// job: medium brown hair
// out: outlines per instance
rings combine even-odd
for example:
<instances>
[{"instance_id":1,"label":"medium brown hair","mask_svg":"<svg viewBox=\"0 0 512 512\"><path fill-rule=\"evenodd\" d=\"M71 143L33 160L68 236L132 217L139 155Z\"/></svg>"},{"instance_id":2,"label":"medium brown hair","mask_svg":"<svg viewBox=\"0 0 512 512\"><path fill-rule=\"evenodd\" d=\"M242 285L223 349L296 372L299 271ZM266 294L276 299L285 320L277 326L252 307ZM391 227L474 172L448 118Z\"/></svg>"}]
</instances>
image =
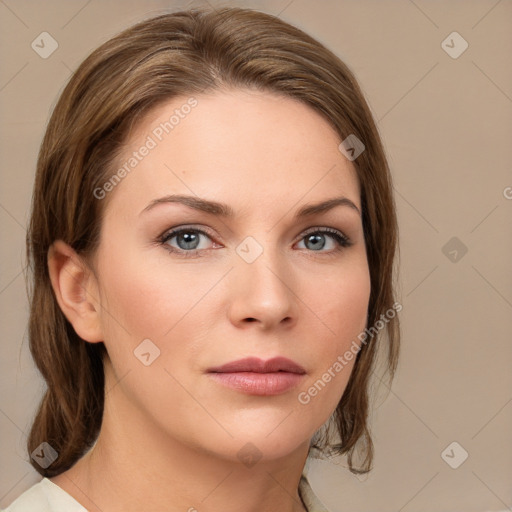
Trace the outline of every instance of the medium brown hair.
<instances>
[{"instance_id":1,"label":"medium brown hair","mask_svg":"<svg viewBox=\"0 0 512 512\"><path fill-rule=\"evenodd\" d=\"M67 84L53 111L39 152L27 241L27 254L31 276L29 334L30 351L47 387L32 426L27 445L30 454L43 442L49 443L58 453L58 457L46 470L31 460L36 470L45 477L54 476L70 468L94 443L101 427L104 399L103 357L107 354L103 343L88 343L79 337L60 309L51 285L47 263L48 249L55 240L63 240L87 260L98 246L102 217L107 201L98 200L93 192L112 176L112 166L130 131L150 110L174 97L218 90L224 87L254 89L282 94L301 101L322 115L337 132L341 140L354 133L366 148L353 162L361 185L362 218L371 283L367 325L372 327L394 304L393 277L398 231L390 173L380 138L368 106L352 72L341 60L312 37L276 17L249 9L223 8L219 9L194 9L157 16L132 26L100 46L82 63ZM349 381L332 418L339 440L335 443L317 443L314 447L327 453L347 454L351 472L367 472L372 468L373 448L368 425L369 409L369 378L373 370L379 340L386 334L386 367L392 379L397 366L400 334L398 316L387 321L382 333L373 332L358 353ZM352 457L358 444L364 446L363 463L356 468Z\"/></svg>"}]
</instances>

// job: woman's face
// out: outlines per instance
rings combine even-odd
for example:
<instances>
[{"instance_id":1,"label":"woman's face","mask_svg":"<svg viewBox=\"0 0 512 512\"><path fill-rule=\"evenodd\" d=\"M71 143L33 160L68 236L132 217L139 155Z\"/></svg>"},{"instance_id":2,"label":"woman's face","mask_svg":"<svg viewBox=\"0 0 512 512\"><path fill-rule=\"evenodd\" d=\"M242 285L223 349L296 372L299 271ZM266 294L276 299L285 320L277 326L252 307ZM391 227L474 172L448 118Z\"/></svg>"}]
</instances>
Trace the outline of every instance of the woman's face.
<instances>
[{"instance_id":1,"label":"woman's face","mask_svg":"<svg viewBox=\"0 0 512 512\"><path fill-rule=\"evenodd\" d=\"M131 416L123 419L182 443L233 461L247 442L265 459L276 459L304 446L335 409L346 386L355 360L343 357L365 327L370 290L370 282L361 217L360 189L354 166L338 149L341 140L321 116L300 102L267 93L236 90L174 99L152 111L131 135L117 161L117 176L97 196L108 195L96 263L100 302L100 324L117 384L110 398L124 403L119 409ZM338 205L297 216L305 207L344 197ZM279 356L295 363L276 361L265 368L264 362ZM221 366L248 358L256 359L230 368ZM206 202L223 203L224 207L205 206Z\"/></svg>"}]
</instances>

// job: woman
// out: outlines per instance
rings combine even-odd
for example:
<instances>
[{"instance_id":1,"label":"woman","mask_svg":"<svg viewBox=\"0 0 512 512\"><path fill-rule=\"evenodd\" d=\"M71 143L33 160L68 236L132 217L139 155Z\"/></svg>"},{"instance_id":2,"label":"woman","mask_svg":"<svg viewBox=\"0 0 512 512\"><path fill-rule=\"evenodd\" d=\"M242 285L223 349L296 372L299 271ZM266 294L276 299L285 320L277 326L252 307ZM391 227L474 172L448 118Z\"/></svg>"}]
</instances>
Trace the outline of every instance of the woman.
<instances>
[{"instance_id":1,"label":"woman","mask_svg":"<svg viewBox=\"0 0 512 512\"><path fill-rule=\"evenodd\" d=\"M63 92L53 112L40 150L27 248L33 274L29 332L31 353L48 386L27 443L31 462L44 479L24 493L6 510L61 511L326 511L314 494L303 471L307 458L314 450L327 454L347 454L350 471L363 474L371 469L373 449L367 422L369 410L368 385L381 339L391 377L396 370L399 342L398 304L393 297L393 264L398 234L389 170L374 121L353 74L336 56L308 35L272 16L248 9L228 8L192 10L159 16L131 27L101 46L82 63Z\"/></svg>"}]
</instances>

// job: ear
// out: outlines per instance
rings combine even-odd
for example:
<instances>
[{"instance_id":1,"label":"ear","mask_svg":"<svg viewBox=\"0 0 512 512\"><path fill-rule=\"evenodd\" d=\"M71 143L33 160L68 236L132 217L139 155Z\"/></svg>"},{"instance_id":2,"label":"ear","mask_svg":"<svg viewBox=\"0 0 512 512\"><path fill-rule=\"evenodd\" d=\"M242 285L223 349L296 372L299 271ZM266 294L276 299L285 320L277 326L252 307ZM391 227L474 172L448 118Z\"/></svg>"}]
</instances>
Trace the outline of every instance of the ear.
<instances>
[{"instance_id":1,"label":"ear","mask_svg":"<svg viewBox=\"0 0 512 512\"><path fill-rule=\"evenodd\" d=\"M98 296L98 286L95 276L79 255L67 244L61 240L56 240L48 250L48 266L51 283L59 305L62 311L78 335L83 339L89 342L96 342L103 341L103 336L100 319L100 304Z\"/></svg>"}]
</instances>

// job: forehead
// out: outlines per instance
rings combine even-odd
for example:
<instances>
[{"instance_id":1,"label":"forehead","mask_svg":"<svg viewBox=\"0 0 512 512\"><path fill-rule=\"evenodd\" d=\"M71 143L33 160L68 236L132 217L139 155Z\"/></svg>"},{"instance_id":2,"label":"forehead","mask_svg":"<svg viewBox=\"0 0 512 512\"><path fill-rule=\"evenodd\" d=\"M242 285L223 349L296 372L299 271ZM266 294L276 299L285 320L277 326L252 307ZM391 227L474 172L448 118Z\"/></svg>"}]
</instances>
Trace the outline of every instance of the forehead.
<instances>
[{"instance_id":1,"label":"forehead","mask_svg":"<svg viewBox=\"0 0 512 512\"><path fill-rule=\"evenodd\" d=\"M354 166L338 149L341 140L329 123L318 113L302 102L268 92L241 90L231 90L203 95L178 97L156 107L137 125L128 138L113 170L124 168L123 178L112 193L111 201L119 207L142 210L150 200L172 193L185 193L222 201L231 205L235 211L246 212L254 208L266 211L271 208L290 206L303 198L305 202L345 194L360 208L360 195L359 182Z\"/></svg>"}]
</instances>

